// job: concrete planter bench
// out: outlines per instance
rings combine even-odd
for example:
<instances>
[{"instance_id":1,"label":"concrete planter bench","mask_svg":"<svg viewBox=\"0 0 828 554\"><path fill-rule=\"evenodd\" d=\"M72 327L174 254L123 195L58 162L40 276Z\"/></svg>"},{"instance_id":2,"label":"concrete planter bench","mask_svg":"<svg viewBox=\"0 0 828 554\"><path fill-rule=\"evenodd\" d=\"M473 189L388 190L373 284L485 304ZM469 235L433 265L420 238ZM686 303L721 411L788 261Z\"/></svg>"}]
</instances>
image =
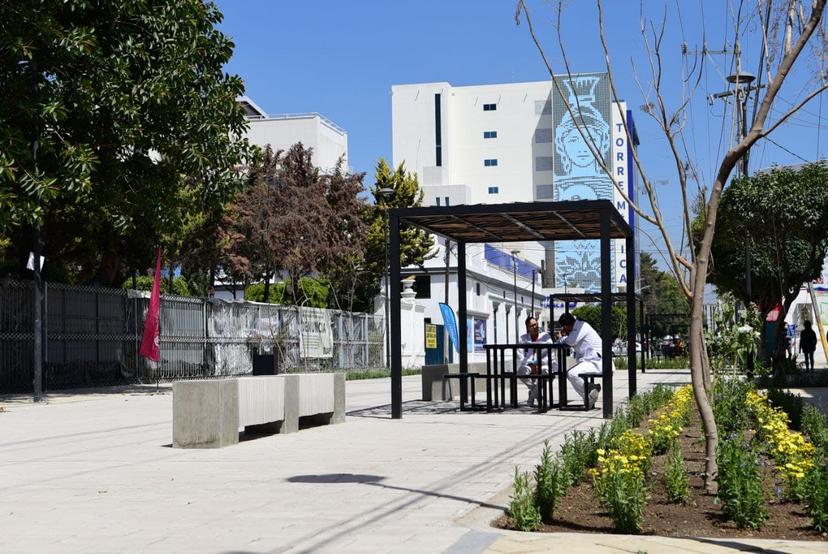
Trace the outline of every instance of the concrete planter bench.
<instances>
[{"instance_id":1,"label":"concrete planter bench","mask_svg":"<svg viewBox=\"0 0 828 554\"><path fill-rule=\"evenodd\" d=\"M287 374L268 376L254 376L226 379L181 381L173 383L173 446L181 448L218 448L238 443L240 429L250 432L288 433L298 431L301 417L303 423L326 424L343 422L345 405L345 376L341 373L323 373L319 374Z\"/></svg>"}]
</instances>

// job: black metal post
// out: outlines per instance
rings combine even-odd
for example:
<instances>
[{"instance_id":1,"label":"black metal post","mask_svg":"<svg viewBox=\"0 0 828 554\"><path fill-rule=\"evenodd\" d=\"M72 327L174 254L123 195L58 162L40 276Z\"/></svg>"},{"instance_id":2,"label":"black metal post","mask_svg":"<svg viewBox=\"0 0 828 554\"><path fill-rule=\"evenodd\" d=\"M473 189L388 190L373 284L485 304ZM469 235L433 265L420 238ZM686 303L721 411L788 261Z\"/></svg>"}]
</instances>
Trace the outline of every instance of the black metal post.
<instances>
[{"instance_id":1,"label":"black metal post","mask_svg":"<svg viewBox=\"0 0 828 554\"><path fill-rule=\"evenodd\" d=\"M555 323L554 312L554 294L550 294L548 298L549 304L549 331L550 335L553 332Z\"/></svg>"},{"instance_id":2,"label":"black metal post","mask_svg":"<svg viewBox=\"0 0 828 554\"><path fill-rule=\"evenodd\" d=\"M534 305L535 297L534 299L535 291L536 270L532 269L532 275L531 298L531 307L530 316L535 318Z\"/></svg>"},{"instance_id":3,"label":"black metal post","mask_svg":"<svg viewBox=\"0 0 828 554\"><path fill-rule=\"evenodd\" d=\"M458 241L457 246L458 270L457 274L458 290L458 323L459 371L462 375L468 372L468 351L467 347L468 337L467 315L466 270L466 244ZM461 397L465 398L467 394L466 379L460 378L460 393Z\"/></svg>"},{"instance_id":4,"label":"black metal post","mask_svg":"<svg viewBox=\"0 0 828 554\"><path fill-rule=\"evenodd\" d=\"M391 383L392 419L402 419L402 378L401 355L400 285L400 252L399 229L399 216L392 212L389 221L390 249L390 310L391 327L390 332L391 358Z\"/></svg>"},{"instance_id":5,"label":"black metal post","mask_svg":"<svg viewBox=\"0 0 828 554\"><path fill-rule=\"evenodd\" d=\"M637 380L636 368L637 360L636 337L636 317L635 310L636 306L635 297L635 284L636 280L635 269L635 256L633 239L631 236L626 238L626 264L627 284L626 291L627 325L628 379L628 390L629 398L635 397L637 390Z\"/></svg>"},{"instance_id":6,"label":"black metal post","mask_svg":"<svg viewBox=\"0 0 828 554\"><path fill-rule=\"evenodd\" d=\"M600 212L600 223L601 289L602 318L601 327L602 349L601 356L602 360L603 388L603 415L606 420L613 416L613 395L612 372L613 368L612 355L612 330L611 311L612 307L611 286L610 227L610 212L603 208Z\"/></svg>"},{"instance_id":7,"label":"black metal post","mask_svg":"<svg viewBox=\"0 0 828 554\"><path fill-rule=\"evenodd\" d=\"M516 274L516 267L517 261L516 257L515 252L512 252L513 269L514 287L514 301L515 311L514 315L515 323L515 342L518 343L519 333L519 323L518 302Z\"/></svg>"},{"instance_id":8,"label":"black metal post","mask_svg":"<svg viewBox=\"0 0 828 554\"><path fill-rule=\"evenodd\" d=\"M43 285L41 273L41 225L39 220L35 223L33 237L33 259L32 264L33 274L33 402L42 402L43 386L43 342L42 338L43 326L42 302L43 294ZM32 128L31 147L33 174L36 177L38 170L38 154L40 127L35 114ZM38 81L37 61L32 59L29 63L29 68L31 75L31 99L33 107L37 105L38 97L37 91Z\"/></svg>"},{"instance_id":9,"label":"black metal post","mask_svg":"<svg viewBox=\"0 0 828 554\"><path fill-rule=\"evenodd\" d=\"M387 220L384 230L384 251L385 259L383 275L384 285L384 306L385 328L385 348L386 354L385 361L386 367L390 367L389 316L389 282L388 237L388 222ZM388 209L386 204L385 210Z\"/></svg>"},{"instance_id":10,"label":"black metal post","mask_svg":"<svg viewBox=\"0 0 828 554\"><path fill-rule=\"evenodd\" d=\"M645 342L646 332L646 328L644 318L644 310L643 293L642 298L639 302L639 307L640 311L639 316L641 341L642 345L642 359L641 372L645 374L646 364L646 359L650 346L649 341L649 337Z\"/></svg>"}]
</instances>

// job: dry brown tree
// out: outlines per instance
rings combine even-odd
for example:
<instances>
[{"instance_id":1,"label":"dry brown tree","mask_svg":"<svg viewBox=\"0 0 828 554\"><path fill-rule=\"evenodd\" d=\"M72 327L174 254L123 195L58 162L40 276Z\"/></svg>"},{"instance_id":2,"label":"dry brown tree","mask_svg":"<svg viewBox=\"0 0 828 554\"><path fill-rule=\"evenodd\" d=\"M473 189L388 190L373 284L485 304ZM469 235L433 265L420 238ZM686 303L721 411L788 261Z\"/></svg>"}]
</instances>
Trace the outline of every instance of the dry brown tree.
<instances>
[{"instance_id":1,"label":"dry brown tree","mask_svg":"<svg viewBox=\"0 0 828 554\"><path fill-rule=\"evenodd\" d=\"M683 209L682 239L675 242L668 229L654 184L635 148L632 153L646 202L634 202L619 183L581 115L579 103L571 101L561 88L560 80L572 79L571 52L566 46L561 32L565 9L564 0L553 2L553 24L560 53L560 67L553 66L536 30L526 0L517 0L515 22L526 21L530 34L551 77L555 102L562 102L601 169L612 181L616 189L643 221L653 224L666 247L666 261L690 305L690 359L692 384L706 439L705 487L708 492L716 492L718 434L711 403L712 385L703 329L703 297L711 261L710 255L720 198L731 174L755 143L775 130L812 99L828 88L827 76L819 74L807 81L808 89L798 95L799 100L775 117L772 108L781 88L795 66L807 67L807 58L824 61L826 49L822 21L826 0L735 0L737 16L732 19L736 56L736 74L742 73L738 54L740 33L745 34L748 19L760 41L759 64L764 85L752 87L758 103L752 123L745 134L737 136L715 168L711 182L704 182L684 137L690 103L698 96L705 56L676 84L680 89L674 96L667 90L665 32L668 12L674 3L665 0L662 17L652 21L644 12L653 12L642 4L640 28L648 76L642 79L633 61L632 71L642 95L644 110L655 122L662 139L653 147L664 148L667 156L673 161ZM613 109L621 110L611 53L606 34L603 3L595 0L596 32L609 78ZM691 224L695 213L703 215L704 227L694 233ZM621 113L628 140L632 140L631 131ZM700 42L706 45L704 30L699 29ZM585 26L582 19L576 22L582 33ZM735 121L738 116L734 109L729 116Z\"/></svg>"}]
</instances>

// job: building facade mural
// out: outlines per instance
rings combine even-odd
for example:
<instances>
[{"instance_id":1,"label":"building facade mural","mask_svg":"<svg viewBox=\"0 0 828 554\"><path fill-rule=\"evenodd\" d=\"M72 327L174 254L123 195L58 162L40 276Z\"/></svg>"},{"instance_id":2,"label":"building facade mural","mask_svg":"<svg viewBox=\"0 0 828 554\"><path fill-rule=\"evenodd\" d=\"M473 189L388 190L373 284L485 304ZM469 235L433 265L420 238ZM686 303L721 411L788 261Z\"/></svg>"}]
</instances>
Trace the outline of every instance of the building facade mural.
<instances>
[{"instance_id":1,"label":"building facade mural","mask_svg":"<svg viewBox=\"0 0 828 554\"><path fill-rule=\"evenodd\" d=\"M615 199L613 183L596 162L584 134L603 155L605 163L611 164L611 91L606 73L591 73L555 77L573 110L575 117L567 108L565 102L553 92L553 117L555 133L554 146L554 201ZM555 280L557 288L576 287L591 291L600 290L601 265L599 241L568 241L555 244ZM610 266L615 267L615 252L610 251L613 262Z\"/></svg>"}]
</instances>

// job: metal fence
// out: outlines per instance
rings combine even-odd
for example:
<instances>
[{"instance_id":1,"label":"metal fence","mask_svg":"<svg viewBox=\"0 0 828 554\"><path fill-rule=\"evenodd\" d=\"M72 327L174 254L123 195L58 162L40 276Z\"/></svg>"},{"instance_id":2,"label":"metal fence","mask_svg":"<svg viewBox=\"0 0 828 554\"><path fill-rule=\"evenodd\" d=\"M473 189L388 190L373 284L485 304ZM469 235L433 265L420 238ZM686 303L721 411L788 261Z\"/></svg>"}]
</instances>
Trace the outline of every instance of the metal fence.
<instances>
[{"instance_id":1,"label":"metal fence","mask_svg":"<svg viewBox=\"0 0 828 554\"><path fill-rule=\"evenodd\" d=\"M366 314L265 304L163 295L160 316L161 340L161 360L157 365L137 355L149 300L148 294L135 291L47 283L43 322L44 388L59 388L250 374L255 356L276 354L282 371L350 370L383 367L384 326L383 317ZM33 390L33 290L31 282L2 280L0 284L0 393Z\"/></svg>"}]
</instances>

